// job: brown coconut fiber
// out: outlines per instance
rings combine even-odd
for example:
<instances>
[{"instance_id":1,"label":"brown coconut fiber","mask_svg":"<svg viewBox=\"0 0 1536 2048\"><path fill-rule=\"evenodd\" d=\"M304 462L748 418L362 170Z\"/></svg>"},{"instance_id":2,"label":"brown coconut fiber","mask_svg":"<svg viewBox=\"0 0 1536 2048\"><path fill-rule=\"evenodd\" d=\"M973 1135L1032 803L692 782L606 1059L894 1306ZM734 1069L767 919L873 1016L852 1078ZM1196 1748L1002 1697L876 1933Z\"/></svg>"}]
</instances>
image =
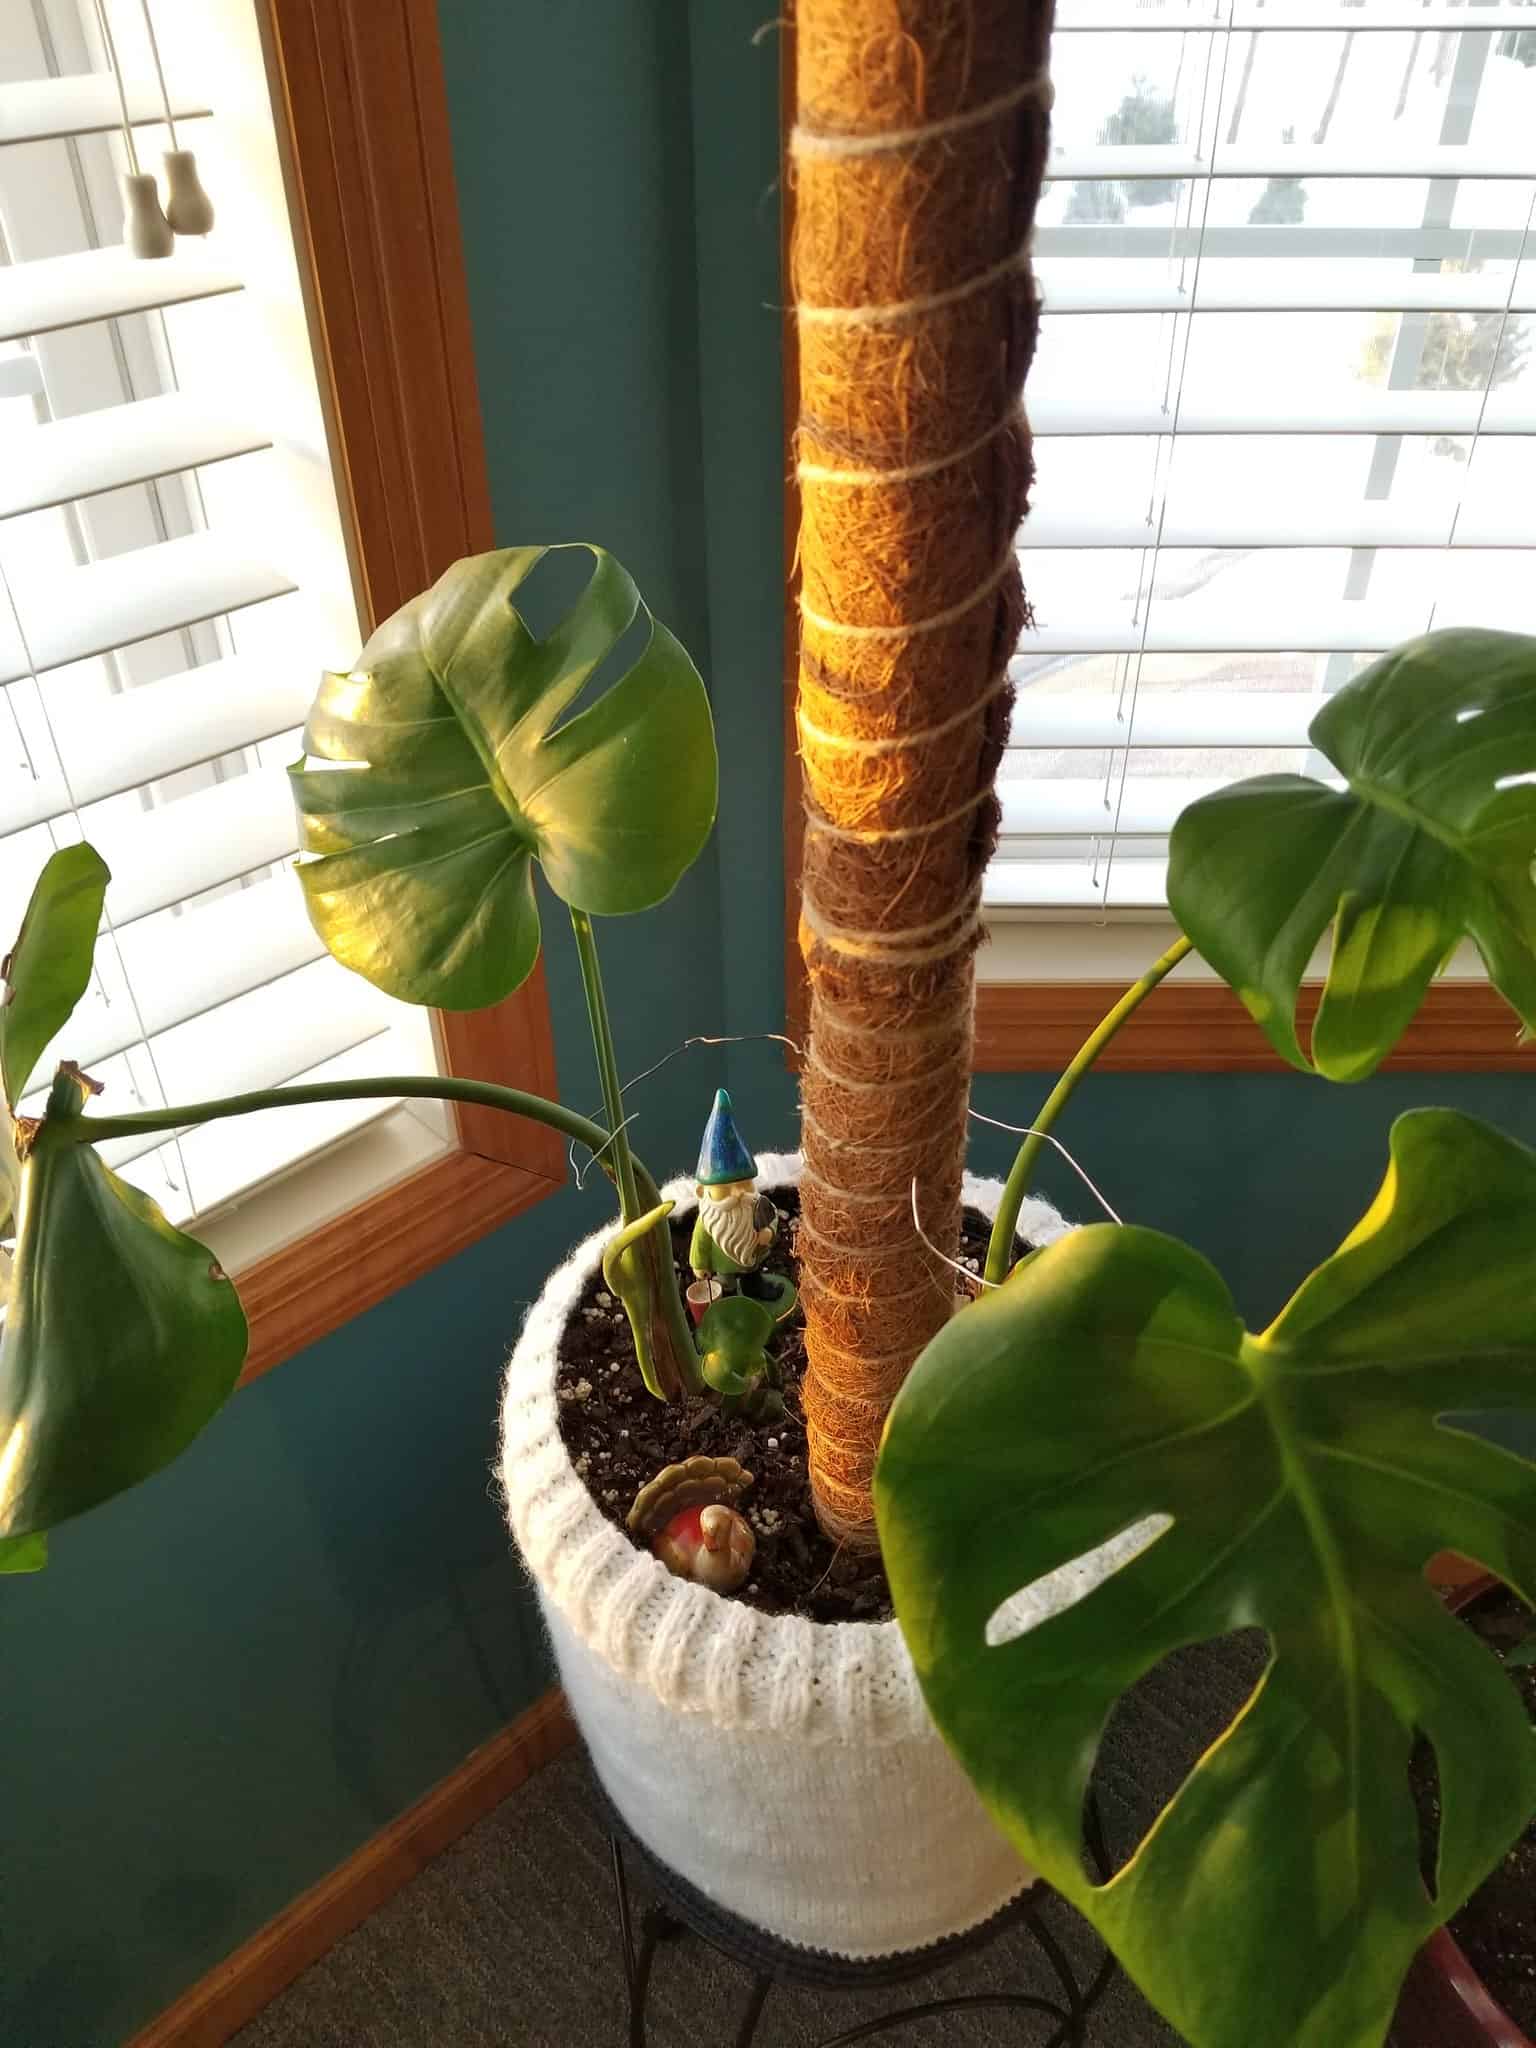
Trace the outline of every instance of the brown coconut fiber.
<instances>
[{"instance_id":1,"label":"brown coconut fiber","mask_svg":"<svg viewBox=\"0 0 1536 2048\"><path fill-rule=\"evenodd\" d=\"M1010 719L1009 661L1028 616L1014 546L1033 472L1020 392L1036 340L1038 307L1027 246L1048 150L1050 0L798 0L796 125L791 141L792 283L798 322L801 623L798 722L806 823L800 940L810 986L810 1040L803 1078L802 1262L808 1361L803 1393L817 1511L829 1534L858 1547L875 1542L869 1483L886 1410L914 1358L954 1310L954 1277L940 1255L958 1248L981 882L999 820L993 786Z\"/></svg>"}]
</instances>

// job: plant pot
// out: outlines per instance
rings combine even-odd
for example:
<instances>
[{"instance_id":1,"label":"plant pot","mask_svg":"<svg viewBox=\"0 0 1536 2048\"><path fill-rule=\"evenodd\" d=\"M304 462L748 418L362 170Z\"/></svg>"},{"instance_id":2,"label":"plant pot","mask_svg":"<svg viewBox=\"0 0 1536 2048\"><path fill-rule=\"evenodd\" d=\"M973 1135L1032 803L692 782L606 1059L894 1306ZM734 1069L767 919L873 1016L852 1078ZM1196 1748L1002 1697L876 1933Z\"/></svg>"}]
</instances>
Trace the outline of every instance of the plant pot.
<instances>
[{"instance_id":1,"label":"plant pot","mask_svg":"<svg viewBox=\"0 0 1536 2048\"><path fill-rule=\"evenodd\" d=\"M513 1351L505 1387L502 1476L511 1526L534 1578L565 1690L605 1792L631 1830L659 1860L717 1904L788 1942L854 1959L915 1950L982 1924L1034 1879L992 1822L930 1721L897 1624L824 1623L770 1615L670 1575L601 1514L561 1442L555 1391L558 1343L610 1232L589 1237L550 1278ZM1026 1203L1020 1232L1037 1244L1067 1228L1047 1203ZM759 1181L766 1190L798 1181L798 1157L763 1156ZM994 1214L1001 1184L966 1179L966 1201ZM692 1182L677 1180L663 1190L682 1213L695 1206Z\"/></svg>"},{"instance_id":2,"label":"plant pot","mask_svg":"<svg viewBox=\"0 0 1536 2048\"><path fill-rule=\"evenodd\" d=\"M1392 2038L1396 2048L1536 2048L1522 2028L1495 2001L1448 1929L1442 1926L1420 1949L1406 1977L1395 2018ZM1456 1613L1499 1583L1491 1575L1482 1572L1469 1580L1456 1574L1455 1582L1442 1585L1448 1606Z\"/></svg>"},{"instance_id":3,"label":"plant pot","mask_svg":"<svg viewBox=\"0 0 1536 2048\"><path fill-rule=\"evenodd\" d=\"M723 1297L723 1282L715 1278L695 1279L685 1290L685 1299L692 1322L697 1326L713 1303Z\"/></svg>"}]
</instances>

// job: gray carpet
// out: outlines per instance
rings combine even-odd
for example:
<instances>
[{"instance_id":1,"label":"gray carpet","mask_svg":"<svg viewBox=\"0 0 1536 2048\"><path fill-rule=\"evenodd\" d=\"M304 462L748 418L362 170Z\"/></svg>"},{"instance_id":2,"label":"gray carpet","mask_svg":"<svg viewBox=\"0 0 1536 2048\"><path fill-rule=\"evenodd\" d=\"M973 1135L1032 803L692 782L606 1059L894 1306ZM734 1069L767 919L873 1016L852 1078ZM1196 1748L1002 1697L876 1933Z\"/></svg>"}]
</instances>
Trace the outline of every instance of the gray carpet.
<instances>
[{"instance_id":1,"label":"gray carpet","mask_svg":"<svg viewBox=\"0 0 1536 2048\"><path fill-rule=\"evenodd\" d=\"M235 2039L235 2048L623 2048L623 1997L606 1841L595 1811L585 1756L573 1753L545 1768L285 1992ZM1235 1638L1170 1660L1118 1709L1105 1738L1098 1781L1108 1832L1119 1852L1130 1846L1244 1697L1259 1665L1259 1642ZM799 2048L898 2003L950 1993L1056 1989L1026 1932L1013 1928L978 1956L963 1959L921 1985L870 1995L775 1989L757 2037L762 2048ZM693 1937L664 1944L659 1953L650 2003L652 2048L729 2048L746 1995L747 1977ZM896 2037L909 2048L1030 2048L1048 2038L1051 2023L1015 2013L973 2013L916 2022ZM1118 1978L1089 2030L1095 2048L1178 2048L1178 2037ZM1050 1899L1046 1916L1086 1980L1095 1954L1084 1924L1059 1899ZM650 1895L639 1881L636 1908Z\"/></svg>"}]
</instances>

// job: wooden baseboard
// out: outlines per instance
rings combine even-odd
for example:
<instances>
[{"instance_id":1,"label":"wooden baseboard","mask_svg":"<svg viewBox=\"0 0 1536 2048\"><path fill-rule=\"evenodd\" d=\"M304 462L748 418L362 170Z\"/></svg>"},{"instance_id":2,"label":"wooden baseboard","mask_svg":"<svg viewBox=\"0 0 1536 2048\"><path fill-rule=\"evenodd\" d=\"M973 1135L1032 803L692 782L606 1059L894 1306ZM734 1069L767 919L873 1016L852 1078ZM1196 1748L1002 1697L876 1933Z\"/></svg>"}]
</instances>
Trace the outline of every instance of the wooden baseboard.
<instances>
[{"instance_id":1,"label":"wooden baseboard","mask_svg":"<svg viewBox=\"0 0 1536 2048\"><path fill-rule=\"evenodd\" d=\"M576 1733L562 1692L553 1689L320 1882L310 1888L126 2044L126 2048L219 2048L310 1965L387 1901L435 1857L573 1740Z\"/></svg>"}]
</instances>

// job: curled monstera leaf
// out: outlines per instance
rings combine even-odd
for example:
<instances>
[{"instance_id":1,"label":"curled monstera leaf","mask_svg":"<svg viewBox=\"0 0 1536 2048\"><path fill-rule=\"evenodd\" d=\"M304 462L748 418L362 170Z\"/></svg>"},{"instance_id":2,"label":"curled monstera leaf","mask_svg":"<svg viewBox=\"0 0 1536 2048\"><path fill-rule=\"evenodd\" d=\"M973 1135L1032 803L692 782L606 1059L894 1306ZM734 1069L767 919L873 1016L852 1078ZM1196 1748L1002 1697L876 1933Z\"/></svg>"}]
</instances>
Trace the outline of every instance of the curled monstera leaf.
<instances>
[{"instance_id":1,"label":"curled monstera leaf","mask_svg":"<svg viewBox=\"0 0 1536 2048\"><path fill-rule=\"evenodd\" d=\"M92 848L76 846L55 854L43 871L6 969L9 991L0 1046L7 1096L0 1159L14 1204L16 1237L0 1356L0 1573L36 1570L46 1561L45 1531L144 1479L184 1449L231 1392L246 1351L246 1322L234 1289L205 1247L170 1225L153 1201L106 1169L87 1140L80 1113L94 1085L68 1064L59 1068L42 1119L15 1119L14 1103L44 1047L64 1026L87 984L108 872Z\"/></svg>"},{"instance_id":2,"label":"curled monstera leaf","mask_svg":"<svg viewBox=\"0 0 1536 2048\"><path fill-rule=\"evenodd\" d=\"M47 862L34 889L20 932L0 971L7 986L0 1010L0 1079L7 1104L20 1102L42 1051L67 1022L89 983L96 937L110 874L103 859L87 842L60 849Z\"/></svg>"},{"instance_id":3,"label":"curled monstera leaf","mask_svg":"<svg viewBox=\"0 0 1536 2048\"><path fill-rule=\"evenodd\" d=\"M645 608L630 576L602 549L590 548L592 575L564 619L544 638L535 637L513 605L521 587L551 549L529 546L468 558L377 628L351 673L326 677L305 732L307 756L345 766L290 771L309 861L298 868L316 929L334 956L395 997L452 1009L474 1009L499 1001L523 981L538 959L539 923L531 880L535 859L561 900L587 913L623 914L652 906L669 894L705 843L716 809L716 762L707 694L683 647ZM649 631L633 664L577 711L570 708L637 618Z\"/></svg>"},{"instance_id":4,"label":"curled monstera leaf","mask_svg":"<svg viewBox=\"0 0 1536 2048\"><path fill-rule=\"evenodd\" d=\"M1261 1336L1247 1333L1218 1274L1191 1249L1148 1229L1105 1225L1078 1230L1024 1262L1004 1286L958 1316L929 1344L893 1406L876 1478L880 1533L898 1616L932 1714L995 1817L1032 1864L1094 1921L1139 1984L1195 2048L1380 2048L1411 1955L1517 1838L1536 1802L1536 1749L1520 1700L1494 1660L1441 1606L1423 1571L1443 1547L1471 1556L1529 1598L1536 1592L1536 1466L1452 1423L1469 1412L1536 1411L1536 1154L1466 1117L1429 1109L1398 1120L1384 1187L1363 1220ZM1122 1870L1103 1886L1084 1874L1083 1799L1102 1731L1117 1698L1173 1650L1255 1623L1268 1631L1272 1658L1245 1710L1200 1761ZM1407 1759L1420 1730L1437 1752L1442 1808L1434 1898L1423 1885Z\"/></svg>"},{"instance_id":5,"label":"curled monstera leaf","mask_svg":"<svg viewBox=\"0 0 1536 2048\"><path fill-rule=\"evenodd\" d=\"M1312 722L1309 738L1345 778L1342 790L1301 775L1269 775L1238 783L1186 808L1173 830L1167 893L1176 918L1197 948L1234 988L1276 1048L1292 1064L1341 1081L1373 1072L1409 1023L1431 981L1461 939L1475 942L1492 980L1529 1031L1536 1021L1536 638L1482 630L1447 630L1407 643L1330 698ZM1331 923L1332 949L1307 1059L1298 1040L1295 1015L1299 988L1315 948Z\"/></svg>"}]
</instances>

